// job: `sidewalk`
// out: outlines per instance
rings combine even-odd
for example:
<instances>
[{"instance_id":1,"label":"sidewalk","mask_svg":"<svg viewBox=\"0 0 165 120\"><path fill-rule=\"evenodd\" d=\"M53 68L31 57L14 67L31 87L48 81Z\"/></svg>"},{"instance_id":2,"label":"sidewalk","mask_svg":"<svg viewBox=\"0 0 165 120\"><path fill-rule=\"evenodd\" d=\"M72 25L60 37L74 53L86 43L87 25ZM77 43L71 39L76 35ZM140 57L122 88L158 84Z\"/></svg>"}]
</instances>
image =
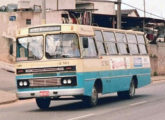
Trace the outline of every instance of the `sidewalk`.
<instances>
[{"instance_id":1,"label":"sidewalk","mask_svg":"<svg viewBox=\"0 0 165 120\"><path fill-rule=\"evenodd\" d=\"M16 101L17 99L16 95L17 94L8 92L2 91L0 89L0 105L3 104L11 103Z\"/></svg>"},{"instance_id":2,"label":"sidewalk","mask_svg":"<svg viewBox=\"0 0 165 120\"><path fill-rule=\"evenodd\" d=\"M153 76L152 75L151 80L157 82L155 81L160 81L165 80L165 76Z\"/></svg>"},{"instance_id":3,"label":"sidewalk","mask_svg":"<svg viewBox=\"0 0 165 120\"><path fill-rule=\"evenodd\" d=\"M7 92L2 90L0 90L0 105L14 102L17 100L16 94L11 92ZM5 63L7 62L0 61L0 69L10 72L14 73L15 72L14 65L13 64Z\"/></svg>"}]
</instances>

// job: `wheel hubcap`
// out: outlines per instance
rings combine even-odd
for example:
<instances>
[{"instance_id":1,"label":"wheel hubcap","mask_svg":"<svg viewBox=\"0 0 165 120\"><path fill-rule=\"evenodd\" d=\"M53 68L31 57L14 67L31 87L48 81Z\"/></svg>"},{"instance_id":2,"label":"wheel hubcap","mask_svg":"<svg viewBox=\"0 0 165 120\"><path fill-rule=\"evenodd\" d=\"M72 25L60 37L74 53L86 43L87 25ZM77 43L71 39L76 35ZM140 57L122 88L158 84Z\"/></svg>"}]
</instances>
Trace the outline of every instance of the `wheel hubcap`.
<instances>
[{"instance_id":1,"label":"wheel hubcap","mask_svg":"<svg viewBox=\"0 0 165 120\"><path fill-rule=\"evenodd\" d=\"M92 99L92 101L95 105L97 102L97 96L98 98L96 89L93 90Z\"/></svg>"},{"instance_id":2,"label":"wheel hubcap","mask_svg":"<svg viewBox=\"0 0 165 120\"><path fill-rule=\"evenodd\" d=\"M134 82L131 83L130 92L130 96L134 96L135 92L135 89Z\"/></svg>"}]
</instances>

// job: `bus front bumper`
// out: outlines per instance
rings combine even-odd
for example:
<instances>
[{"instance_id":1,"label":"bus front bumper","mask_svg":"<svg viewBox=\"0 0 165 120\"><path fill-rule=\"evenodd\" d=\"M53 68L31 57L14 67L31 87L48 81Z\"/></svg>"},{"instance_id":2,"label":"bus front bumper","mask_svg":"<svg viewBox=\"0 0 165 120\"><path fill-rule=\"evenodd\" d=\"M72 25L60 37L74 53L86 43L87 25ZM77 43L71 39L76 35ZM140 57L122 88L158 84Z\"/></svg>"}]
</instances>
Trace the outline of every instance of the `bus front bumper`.
<instances>
[{"instance_id":1,"label":"bus front bumper","mask_svg":"<svg viewBox=\"0 0 165 120\"><path fill-rule=\"evenodd\" d=\"M20 99L36 98L39 97L49 97L64 96L68 96L83 95L84 93L84 89L82 88L78 88L80 89L67 89L53 90L46 90L32 91L21 92L17 92L17 97Z\"/></svg>"}]
</instances>

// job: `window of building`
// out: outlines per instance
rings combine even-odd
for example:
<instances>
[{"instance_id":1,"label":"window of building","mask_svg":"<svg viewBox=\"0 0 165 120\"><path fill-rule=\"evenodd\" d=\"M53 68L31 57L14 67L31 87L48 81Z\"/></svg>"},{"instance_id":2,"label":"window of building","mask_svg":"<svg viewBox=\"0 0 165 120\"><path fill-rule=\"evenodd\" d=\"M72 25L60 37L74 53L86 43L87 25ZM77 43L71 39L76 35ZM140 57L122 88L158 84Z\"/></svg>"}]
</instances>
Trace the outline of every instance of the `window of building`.
<instances>
[{"instance_id":1,"label":"window of building","mask_svg":"<svg viewBox=\"0 0 165 120\"><path fill-rule=\"evenodd\" d=\"M31 19L26 19L26 25L31 25Z\"/></svg>"},{"instance_id":2,"label":"window of building","mask_svg":"<svg viewBox=\"0 0 165 120\"><path fill-rule=\"evenodd\" d=\"M9 21L16 21L16 16L10 16L9 19Z\"/></svg>"},{"instance_id":3,"label":"window of building","mask_svg":"<svg viewBox=\"0 0 165 120\"><path fill-rule=\"evenodd\" d=\"M128 45L130 54L139 54L137 43L137 40L135 34L127 34L126 37L127 35Z\"/></svg>"},{"instance_id":4,"label":"window of building","mask_svg":"<svg viewBox=\"0 0 165 120\"><path fill-rule=\"evenodd\" d=\"M105 55L106 53L104 44L103 37L101 31L95 31L95 37L98 50L98 51L100 55Z\"/></svg>"},{"instance_id":5,"label":"window of building","mask_svg":"<svg viewBox=\"0 0 165 120\"><path fill-rule=\"evenodd\" d=\"M128 54L127 44L126 39L126 37L124 33L115 33L117 42L117 46L118 48L119 54Z\"/></svg>"},{"instance_id":6,"label":"window of building","mask_svg":"<svg viewBox=\"0 0 165 120\"><path fill-rule=\"evenodd\" d=\"M118 52L117 53L116 42L115 37L113 32L103 32L103 36L104 36L105 43L107 47L109 54L114 55L112 54L117 54Z\"/></svg>"},{"instance_id":7,"label":"window of building","mask_svg":"<svg viewBox=\"0 0 165 120\"><path fill-rule=\"evenodd\" d=\"M144 36L142 35L137 35L138 44L139 48L140 54L147 54L147 51L145 43Z\"/></svg>"},{"instance_id":8,"label":"window of building","mask_svg":"<svg viewBox=\"0 0 165 120\"><path fill-rule=\"evenodd\" d=\"M87 37L88 39L88 48L83 48L82 53L84 57L96 57L97 55L96 46L93 38L91 37ZM80 37L81 43L83 39L83 38L84 37Z\"/></svg>"}]
</instances>

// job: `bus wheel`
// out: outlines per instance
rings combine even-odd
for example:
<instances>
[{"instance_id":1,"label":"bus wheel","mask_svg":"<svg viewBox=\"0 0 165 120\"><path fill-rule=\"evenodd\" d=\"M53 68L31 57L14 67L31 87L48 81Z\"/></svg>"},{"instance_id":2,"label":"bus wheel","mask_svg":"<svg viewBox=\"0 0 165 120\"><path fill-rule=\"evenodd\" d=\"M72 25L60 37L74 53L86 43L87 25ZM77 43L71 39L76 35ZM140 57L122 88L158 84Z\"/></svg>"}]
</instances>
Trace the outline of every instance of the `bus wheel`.
<instances>
[{"instance_id":1,"label":"bus wheel","mask_svg":"<svg viewBox=\"0 0 165 120\"><path fill-rule=\"evenodd\" d=\"M129 98L133 98L135 95L135 82L136 81L132 80L130 86L130 88L127 92L128 99Z\"/></svg>"},{"instance_id":2,"label":"bus wheel","mask_svg":"<svg viewBox=\"0 0 165 120\"><path fill-rule=\"evenodd\" d=\"M134 97L135 95L135 81L133 79L130 84L130 87L128 91L122 91L117 93L120 98L129 98L130 99Z\"/></svg>"},{"instance_id":3,"label":"bus wheel","mask_svg":"<svg viewBox=\"0 0 165 120\"><path fill-rule=\"evenodd\" d=\"M85 99L83 99L85 103L88 103L86 104L90 107L93 107L97 105L98 101L98 92L95 86L94 86L92 90L92 95L84 98Z\"/></svg>"},{"instance_id":4,"label":"bus wheel","mask_svg":"<svg viewBox=\"0 0 165 120\"><path fill-rule=\"evenodd\" d=\"M45 110L43 109L48 109L50 104L51 100L50 98L36 98L36 102L39 108Z\"/></svg>"}]
</instances>

